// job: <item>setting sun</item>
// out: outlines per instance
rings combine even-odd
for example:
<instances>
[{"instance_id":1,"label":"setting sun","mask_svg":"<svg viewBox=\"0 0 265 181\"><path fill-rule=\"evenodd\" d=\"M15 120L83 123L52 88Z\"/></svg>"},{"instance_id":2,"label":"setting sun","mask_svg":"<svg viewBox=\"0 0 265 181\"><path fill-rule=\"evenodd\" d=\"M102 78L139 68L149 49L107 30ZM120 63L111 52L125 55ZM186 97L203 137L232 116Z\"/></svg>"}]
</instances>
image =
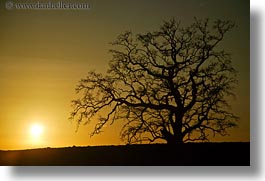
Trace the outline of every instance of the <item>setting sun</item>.
<instances>
[{"instance_id":1,"label":"setting sun","mask_svg":"<svg viewBox=\"0 0 265 181\"><path fill-rule=\"evenodd\" d=\"M43 126L38 124L35 124L31 126L30 132L33 138L34 137L39 137L43 132Z\"/></svg>"}]
</instances>

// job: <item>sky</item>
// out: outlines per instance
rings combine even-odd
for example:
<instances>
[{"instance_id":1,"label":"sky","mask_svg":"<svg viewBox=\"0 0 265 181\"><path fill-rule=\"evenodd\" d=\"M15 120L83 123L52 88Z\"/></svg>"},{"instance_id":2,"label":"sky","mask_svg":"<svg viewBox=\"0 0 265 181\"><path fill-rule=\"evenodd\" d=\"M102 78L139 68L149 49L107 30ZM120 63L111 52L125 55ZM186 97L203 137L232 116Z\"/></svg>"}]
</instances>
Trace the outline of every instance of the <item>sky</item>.
<instances>
[{"instance_id":1,"label":"sky","mask_svg":"<svg viewBox=\"0 0 265 181\"><path fill-rule=\"evenodd\" d=\"M230 136L214 138L210 141L249 141L250 113L250 105L249 44L249 1L245 0L140 0L133 1L125 0L104 1L100 0L90 1L82 0L74 2L90 2L90 10L5 10L5 1L1 1L0 6L0 124L0 149L22 149L40 147L57 147L77 145L81 146L90 145L113 145L124 144L119 137L120 125L116 123L111 126L107 125L103 133L90 138L89 133L94 128L94 124L82 126L76 132L76 123L68 120L71 110L71 100L76 99L75 87L80 79L85 77L88 71L93 70L100 72L106 72L111 55L108 50L112 48L109 43L115 40L120 33L129 30L136 34L157 30L164 20L174 18L181 21L184 26L191 23L194 17L200 18L219 19L230 19L238 25L225 38L222 45L226 51L232 53L232 63L237 70L239 83L236 90L237 98L231 102L233 112L240 117L239 128L229 130ZM35 138L31 132L31 127L36 124L43 125L42 134Z\"/></svg>"}]
</instances>

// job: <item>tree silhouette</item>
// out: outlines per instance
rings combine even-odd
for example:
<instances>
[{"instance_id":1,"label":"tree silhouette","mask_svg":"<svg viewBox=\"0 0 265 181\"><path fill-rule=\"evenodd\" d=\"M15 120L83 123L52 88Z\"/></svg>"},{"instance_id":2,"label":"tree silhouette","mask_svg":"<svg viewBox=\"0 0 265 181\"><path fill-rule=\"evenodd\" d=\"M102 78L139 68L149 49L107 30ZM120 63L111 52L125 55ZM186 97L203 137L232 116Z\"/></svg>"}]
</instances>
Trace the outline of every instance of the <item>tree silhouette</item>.
<instances>
[{"instance_id":1,"label":"tree silhouette","mask_svg":"<svg viewBox=\"0 0 265 181\"><path fill-rule=\"evenodd\" d=\"M124 124L121 133L121 138L128 143L145 142L153 142L159 139L165 140L169 144L174 144L195 141L207 141L210 135L219 134L223 136L227 134L227 128L235 127L238 119L233 113L229 112L229 97L234 96L233 89L237 83L236 70L232 67L230 55L218 47L227 32L233 28L234 24L230 21L217 20L211 23L207 20L199 20L195 18L192 25L184 27L173 19L163 23L159 30L133 36L132 32L126 32L118 36L117 40L111 44L117 48L109 50L113 56L106 74L98 73L94 71L89 72L86 78L82 79L76 89L81 98L73 101L73 110L70 119L76 120L78 125L82 123L87 124L93 119L98 120L92 135L100 133L106 123L112 123L117 120L122 120Z\"/></svg>"}]
</instances>

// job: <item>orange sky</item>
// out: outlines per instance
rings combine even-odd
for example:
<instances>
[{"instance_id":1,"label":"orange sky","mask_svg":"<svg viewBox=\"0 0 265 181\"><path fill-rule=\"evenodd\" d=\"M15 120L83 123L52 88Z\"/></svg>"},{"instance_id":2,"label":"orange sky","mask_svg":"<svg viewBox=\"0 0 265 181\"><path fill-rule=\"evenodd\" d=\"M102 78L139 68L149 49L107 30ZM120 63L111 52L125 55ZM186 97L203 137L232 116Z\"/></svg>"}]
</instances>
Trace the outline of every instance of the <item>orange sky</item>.
<instances>
[{"instance_id":1,"label":"orange sky","mask_svg":"<svg viewBox=\"0 0 265 181\"><path fill-rule=\"evenodd\" d=\"M212 139L212 141L249 141L249 120L250 116L249 99L249 83L250 79L249 72L249 2L245 0L222 0L217 1L205 0L177 0L133 1L125 0L108 1L90 1L92 8L88 11L77 10L75 11L65 10L56 11L52 10L5 10L3 0L0 4L0 83L0 149L20 149L38 147L56 147L78 145L90 145L123 144L119 139L119 123L107 127L101 135L90 138L88 133L95 125L81 126L78 132L75 132L76 125L68 120L71 111L70 102L75 96L75 87L80 79L84 77L89 70L105 71L112 56L107 52L111 47L109 43L115 39L117 35L126 30L138 33L156 30L163 21L173 17L181 21L185 24L189 24L194 17L215 19L216 18L228 18L234 20L238 26L225 38L223 45L226 50L232 53L234 66L239 72L239 84L236 92L238 96L232 103L233 112L241 118L238 129L234 129L230 131L231 136ZM30 126L37 122L43 125L44 129L39 141L35 143L30 134Z\"/></svg>"}]
</instances>

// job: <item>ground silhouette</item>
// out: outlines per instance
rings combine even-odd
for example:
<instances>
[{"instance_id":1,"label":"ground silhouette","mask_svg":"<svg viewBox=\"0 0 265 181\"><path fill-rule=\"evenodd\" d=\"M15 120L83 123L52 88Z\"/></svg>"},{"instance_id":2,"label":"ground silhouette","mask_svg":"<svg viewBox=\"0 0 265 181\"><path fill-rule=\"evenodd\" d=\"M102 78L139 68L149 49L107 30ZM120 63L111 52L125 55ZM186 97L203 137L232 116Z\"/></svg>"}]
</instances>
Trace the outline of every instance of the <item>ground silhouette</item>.
<instances>
[{"instance_id":1,"label":"ground silhouette","mask_svg":"<svg viewBox=\"0 0 265 181\"><path fill-rule=\"evenodd\" d=\"M10 151L0 151L0 165L14 165L21 166L19 165L38 166L168 166L236 166L250 166L250 142L245 142L243 143L189 143L178 145L155 144L143 145L102 146L75 147L77 146L61 148L46 148L26 150Z\"/></svg>"}]
</instances>

